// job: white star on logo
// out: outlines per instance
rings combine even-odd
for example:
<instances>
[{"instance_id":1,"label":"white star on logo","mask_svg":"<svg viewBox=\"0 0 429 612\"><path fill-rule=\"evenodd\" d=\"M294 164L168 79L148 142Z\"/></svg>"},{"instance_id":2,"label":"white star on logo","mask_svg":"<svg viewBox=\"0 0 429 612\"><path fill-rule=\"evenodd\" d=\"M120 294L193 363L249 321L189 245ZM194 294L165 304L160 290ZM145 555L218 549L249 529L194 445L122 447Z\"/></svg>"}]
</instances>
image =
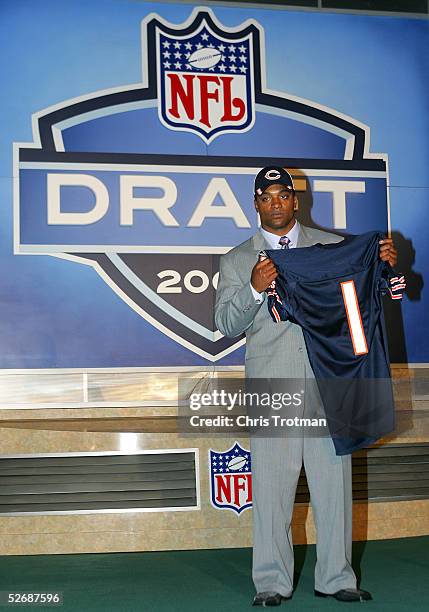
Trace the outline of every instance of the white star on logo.
<instances>
[{"instance_id":1,"label":"white star on logo","mask_svg":"<svg viewBox=\"0 0 429 612\"><path fill-rule=\"evenodd\" d=\"M240 66L240 69L239 67L240 72L244 74L245 72L246 74L247 69L248 68L244 66Z\"/></svg>"},{"instance_id":2,"label":"white star on logo","mask_svg":"<svg viewBox=\"0 0 429 612\"><path fill-rule=\"evenodd\" d=\"M234 45L230 45L228 48L231 53L232 53L236 50L235 49Z\"/></svg>"},{"instance_id":3,"label":"white star on logo","mask_svg":"<svg viewBox=\"0 0 429 612\"><path fill-rule=\"evenodd\" d=\"M201 36L201 39L205 41L209 40L207 39L209 38L207 33L203 33Z\"/></svg>"},{"instance_id":4,"label":"white star on logo","mask_svg":"<svg viewBox=\"0 0 429 612\"><path fill-rule=\"evenodd\" d=\"M247 59L244 55L241 55L240 58L239 58L242 63L244 63L248 60Z\"/></svg>"},{"instance_id":5,"label":"white star on logo","mask_svg":"<svg viewBox=\"0 0 429 612\"><path fill-rule=\"evenodd\" d=\"M200 49L204 46L200 43L198 43L194 46L196 46L196 49Z\"/></svg>"},{"instance_id":6,"label":"white star on logo","mask_svg":"<svg viewBox=\"0 0 429 612\"><path fill-rule=\"evenodd\" d=\"M237 69L235 65L232 65L230 68L231 71L235 73Z\"/></svg>"},{"instance_id":7,"label":"white star on logo","mask_svg":"<svg viewBox=\"0 0 429 612\"><path fill-rule=\"evenodd\" d=\"M181 63L177 62L174 64L174 65L176 69L181 69Z\"/></svg>"},{"instance_id":8,"label":"white star on logo","mask_svg":"<svg viewBox=\"0 0 429 612\"><path fill-rule=\"evenodd\" d=\"M225 65L221 64L219 67L219 71L224 72L225 72L226 68Z\"/></svg>"},{"instance_id":9,"label":"white star on logo","mask_svg":"<svg viewBox=\"0 0 429 612\"><path fill-rule=\"evenodd\" d=\"M163 44L164 48L168 48L170 47L170 43L168 41L164 41Z\"/></svg>"},{"instance_id":10,"label":"white star on logo","mask_svg":"<svg viewBox=\"0 0 429 612\"><path fill-rule=\"evenodd\" d=\"M222 54L225 49L225 46L222 44L218 46L218 49Z\"/></svg>"},{"instance_id":11,"label":"white star on logo","mask_svg":"<svg viewBox=\"0 0 429 612\"><path fill-rule=\"evenodd\" d=\"M182 54L179 52L175 52L174 56L176 59L180 59Z\"/></svg>"},{"instance_id":12,"label":"white star on logo","mask_svg":"<svg viewBox=\"0 0 429 612\"><path fill-rule=\"evenodd\" d=\"M188 43L185 43L185 47L187 50L191 50L192 48L192 44L190 42L186 42Z\"/></svg>"},{"instance_id":13,"label":"white star on logo","mask_svg":"<svg viewBox=\"0 0 429 612\"><path fill-rule=\"evenodd\" d=\"M165 58L169 58L171 54L167 51L165 51L164 53L163 51L163 55Z\"/></svg>"},{"instance_id":14,"label":"white star on logo","mask_svg":"<svg viewBox=\"0 0 429 612\"><path fill-rule=\"evenodd\" d=\"M181 45L181 43L177 41L174 43L174 47L177 49L180 49Z\"/></svg>"},{"instance_id":15,"label":"white star on logo","mask_svg":"<svg viewBox=\"0 0 429 612\"><path fill-rule=\"evenodd\" d=\"M242 44L239 48L239 51L243 53L247 52L246 51L246 47L243 45Z\"/></svg>"},{"instance_id":16,"label":"white star on logo","mask_svg":"<svg viewBox=\"0 0 429 612\"><path fill-rule=\"evenodd\" d=\"M168 61L166 62L164 62L163 65L165 69L170 69L171 65Z\"/></svg>"},{"instance_id":17,"label":"white star on logo","mask_svg":"<svg viewBox=\"0 0 429 612\"><path fill-rule=\"evenodd\" d=\"M236 59L235 55L230 55L229 58L230 62L234 62L233 63L237 60Z\"/></svg>"}]
</instances>

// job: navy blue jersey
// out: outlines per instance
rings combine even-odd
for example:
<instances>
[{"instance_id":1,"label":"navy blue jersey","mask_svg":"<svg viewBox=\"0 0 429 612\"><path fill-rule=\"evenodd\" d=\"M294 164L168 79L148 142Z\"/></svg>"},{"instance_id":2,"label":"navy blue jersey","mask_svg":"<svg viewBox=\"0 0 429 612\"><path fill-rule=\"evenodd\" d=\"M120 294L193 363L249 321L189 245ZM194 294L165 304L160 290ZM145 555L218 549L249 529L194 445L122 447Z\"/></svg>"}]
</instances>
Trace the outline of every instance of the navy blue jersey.
<instances>
[{"instance_id":1,"label":"navy blue jersey","mask_svg":"<svg viewBox=\"0 0 429 612\"><path fill-rule=\"evenodd\" d=\"M302 327L310 363L314 373L325 410L329 429L338 455L347 454L372 443L394 429L394 406L387 341L381 295L388 293L394 299L400 299L405 286L404 277L396 273L390 265L379 258L379 240L385 237L379 232L370 232L359 236L350 236L338 243L285 250L267 250L266 254L273 260L279 274L275 282L267 291L269 310L274 321L289 320Z\"/></svg>"}]
</instances>

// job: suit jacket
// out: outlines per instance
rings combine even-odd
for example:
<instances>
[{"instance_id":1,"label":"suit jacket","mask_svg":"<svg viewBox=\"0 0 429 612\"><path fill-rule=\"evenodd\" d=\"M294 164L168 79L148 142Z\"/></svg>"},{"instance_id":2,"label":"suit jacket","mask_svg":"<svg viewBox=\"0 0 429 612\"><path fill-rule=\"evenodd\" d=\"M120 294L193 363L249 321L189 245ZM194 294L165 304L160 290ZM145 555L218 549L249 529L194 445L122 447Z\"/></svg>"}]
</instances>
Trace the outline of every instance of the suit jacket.
<instances>
[{"instance_id":1,"label":"suit jacket","mask_svg":"<svg viewBox=\"0 0 429 612\"><path fill-rule=\"evenodd\" d=\"M261 305L255 301L250 285L251 271L258 260L259 252L270 247L259 230L255 235L220 258L220 274L215 306L215 321L218 328L224 335L231 337L239 336L244 332L246 336L246 347L245 366L246 376L250 378L297 378L314 377L308 358L303 333L299 326L289 321L274 322L268 311L265 295ZM341 241L343 238L334 234L300 225L297 247L307 247L318 243L327 244Z\"/></svg>"}]
</instances>

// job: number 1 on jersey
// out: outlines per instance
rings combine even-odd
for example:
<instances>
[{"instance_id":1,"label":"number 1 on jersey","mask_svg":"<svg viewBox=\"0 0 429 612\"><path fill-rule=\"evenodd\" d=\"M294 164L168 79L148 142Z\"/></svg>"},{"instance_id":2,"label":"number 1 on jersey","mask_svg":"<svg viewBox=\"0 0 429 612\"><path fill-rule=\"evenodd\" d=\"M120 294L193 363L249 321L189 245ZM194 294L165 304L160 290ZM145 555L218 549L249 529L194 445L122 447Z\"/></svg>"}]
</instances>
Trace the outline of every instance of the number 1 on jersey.
<instances>
[{"instance_id":1,"label":"number 1 on jersey","mask_svg":"<svg viewBox=\"0 0 429 612\"><path fill-rule=\"evenodd\" d=\"M362 355L368 353L368 349L359 306L355 285L353 280L341 282L341 286L344 304L347 316L348 324L352 341L355 355Z\"/></svg>"}]
</instances>

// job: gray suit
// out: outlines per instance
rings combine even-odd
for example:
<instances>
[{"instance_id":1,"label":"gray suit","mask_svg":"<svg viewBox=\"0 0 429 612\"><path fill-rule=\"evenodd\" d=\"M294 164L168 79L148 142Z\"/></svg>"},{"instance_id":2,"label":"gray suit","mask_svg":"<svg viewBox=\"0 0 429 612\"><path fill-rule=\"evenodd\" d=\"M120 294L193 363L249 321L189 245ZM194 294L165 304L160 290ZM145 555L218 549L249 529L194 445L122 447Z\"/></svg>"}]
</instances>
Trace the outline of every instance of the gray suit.
<instances>
[{"instance_id":1,"label":"gray suit","mask_svg":"<svg viewBox=\"0 0 429 612\"><path fill-rule=\"evenodd\" d=\"M317 562L315 572L315 589L325 593L333 593L344 588L356 588L356 578L351 567L352 517L351 456L336 456L331 437L312 438L300 435L293 437L273 437L269 438L251 437L253 494L253 579L257 592L273 591L288 597L293 590L293 550L290 526L297 483L302 464L306 472L317 531ZM246 337L245 371L248 378L292 378L307 379L315 378L309 362L301 327L288 321L274 323L268 312L266 300L260 305L256 302L250 287L250 276L260 251L270 247L259 231L251 238L221 257L220 275L216 298L215 319L218 328L225 336L238 336L245 331ZM339 242L342 238L336 235L301 225L297 246L304 247L319 243Z\"/></svg>"}]
</instances>

